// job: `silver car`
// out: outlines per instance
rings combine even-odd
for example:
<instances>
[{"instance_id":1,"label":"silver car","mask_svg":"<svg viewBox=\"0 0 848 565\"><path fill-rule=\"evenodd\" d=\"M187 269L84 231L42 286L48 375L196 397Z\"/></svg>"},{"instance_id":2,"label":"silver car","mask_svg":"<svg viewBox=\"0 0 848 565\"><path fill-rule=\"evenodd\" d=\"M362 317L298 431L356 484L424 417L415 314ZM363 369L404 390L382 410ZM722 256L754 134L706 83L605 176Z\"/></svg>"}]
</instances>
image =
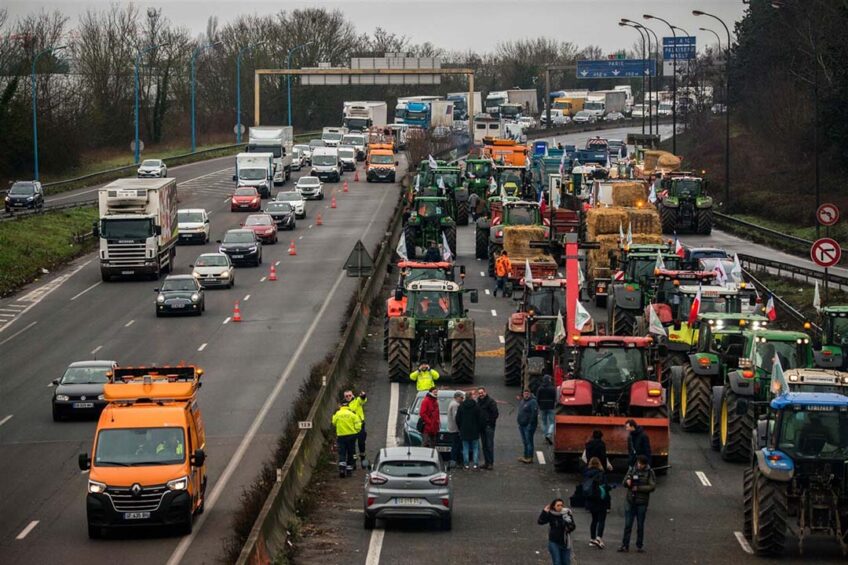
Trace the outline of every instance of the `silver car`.
<instances>
[{"instance_id":1,"label":"silver car","mask_svg":"<svg viewBox=\"0 0 848 565\"><path fill-rule=\"evenodd\" d=\"M295 209L296 218L302 219L306 217L305 203L305 199L301 192L296 190L297 191L282 191L278 192L275 198L276 201L287 202ZM323 194L320 198L323 199Z\"/></svg>"},{"instance_id":2,"label":"silver car","mask_svg":"<svg viewBox=\"0 0 848 565\"><path fill-rule=\"evenodd\" d=\"M167 177L167 167L161 159L147 159L142 162L137 171L138 178L147 178L154 177L163 178Z\"/></svg>"},{"instance_id":3,"label":"silver car","mask_svg":"<svg viewBox=\"0 0 848 565\"><path fill-rule=\"evenodd\" d=\"M305 166L311 165L311 159L312 149L309 144L298 144L293 146L293 150L297 149L301 155L303 160L302 165Z\"/></svg>"},{"instance_id":4,"label":"silver car","mask_svg":"<svg viewBox=\"0 0 848 565\"><path fill-rule=\"evenodd\" d=\"M235 284L235 270L228 255L220 253L205 253L200 255L190 267L194 278L200 283L203 288L222 287L229 288L233 288Z\"/></svg>"},{"instance_id":5,"label":"silver car","mask_svg":"<svg viewBox=\"0 0 848 565\"><path fill-rule=\"evenodd\" d=\"M381 449L366 478L364 493L364 528L373 529L377 519L438 519L443 530L450 530L452 526L453 493L449 475L436 450L422 447L392 447Z\"/></svg>"}]
</instances>

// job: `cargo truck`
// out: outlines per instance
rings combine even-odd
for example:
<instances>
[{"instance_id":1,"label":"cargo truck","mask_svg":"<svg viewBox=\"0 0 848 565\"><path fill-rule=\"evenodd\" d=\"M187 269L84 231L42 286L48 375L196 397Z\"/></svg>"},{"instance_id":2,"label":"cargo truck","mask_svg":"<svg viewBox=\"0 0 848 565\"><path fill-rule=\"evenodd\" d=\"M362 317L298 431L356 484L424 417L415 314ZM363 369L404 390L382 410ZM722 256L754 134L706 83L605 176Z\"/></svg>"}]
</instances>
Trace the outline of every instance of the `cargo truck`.
<instances>
[{"instance_id":1,"label":"cargo truck","mask_svg":"<svg viewBox=\"0 0 848 565\"><path fill-rule=\"evenodd\" d=\"M405 123L412 127L419 127L423 129L430 129L438 127L453 127L453 102L445 100L433 100L431 101L413 101L407 102L407 106Z\"/></svg>"},{"instance_id":2,"label":"cargo truck","mask_svg":"<svg viewBox=\"0 0 848 565\"><path fill-rule=\"evenodd\" d=\"M456 92L447 94L447 100L454 102L454 120L464 121L468 119L469 115L468 92ZM475 113L483 111L481 92L474 92L472 96L472 103L471 113Z\"/></svg>"},{"instance_id":3,"label":"cargo truck","mask_svg":"<svg viewBox=\"0 0 848 565\"><path fill-rule=\"evenodd\" d=\"M236 156L236 172L232 179L240 186L248 186L255 187L261 198L270 198L271 192L272 179L274 174L274 154L270 153L241 153Z\"/></svg>"},{"instance_id":4,"label":"cargo truck","mask_svg":"<svg viewBox=\"0 0 848 565\"><path fill-rule=\"evenodd\" d=\"M601 119L607 114L613 112L625 113L626 109L627 92L623 91L612 90L610 91L600 91L590 92L582 110L591 112L597 119Z\"/></svg>"},{"instance_id":5,"label":"cargo truck","mask_svg":"<svg viewBox=\"0 0 848 565\"><path fill-rule=\"evenodd\" d=\"M509 102L508 91L492 91L487 96L485 102L485 112L489 114L494 118L499 118L500 106Z\"/></svg>"},{"instance_id":6,"label":"cargo truck","mask_svg":"<svg viewBox=\"0 0 848 565\"><path fill-rule=\"evenodd\" d=\"M378 101L356 101L352 102L344 102L343 117L343 125L347 128L349 132L360 132L372 127L383 128L387 126L387 103Z\"/></svg>"},{"instance_id":7,"label":"cargo truck","mask_svg":"<svg viewBox=\"0 0 848 565\"><path fill-rule=\"evenodd\" d=\"M573 117L578 112L584 109L585 97L559 97L553 100L552 107L551 105L552 110L560 110L564 116Z\"/></svg>"},{"instance_id":8,"label":"cargo truck","mask_svg":"<svg viewBox=\"0 0 848 565\"><path fill-rule=\"evenodd\" d=\"M408 110L408 102L425 102L435 100L441 100L441 96L425 95L419 96L398 97L395 108L394 124L402 124L406 123L406 117Z\"/></svg>"},{"instance_id":9,"label":"cargo truck","mask_svg":"<svg viewBox=\"0 0 848 565\"><path fill-rule=\"evenodd\" d=\"M248 135L248 144L246 151L250 153L273 153L274 159L273 181L275 185L282 185L290 178L292 168L293 126L258 126L249 128Z\"/></svg>"},{"instance_id":10,"label":"cargo truck","mask_svg":"<svg viewBox=\"0 0 848 565\"><path fill-rule=\"evenodd\" d=\"M116 180L99 189L99 220L93 227L94 236L99 238L99 255L102 281L110 281L114 277L127 277L145 275L157 280L162 272L171 272L174 262L178 237L176 180L172 178L158 179L145 179L125 178Z\"/></svg>"},{"instance_id":11,"label":"cargo truck","mask_svg":"<svg viewBox=\"0 0 848 565\"><path fill-rule=\"evenodd\" d=\"M523 109L521 113L524 115L534 115L538 114L538 106L537 93L535 89L516 89L518 88L504 91L496 91L490 92L486 98L485 111L494 117L500 117L500 106L508 104L519 104Z\"/></svg>"}]
</instances>

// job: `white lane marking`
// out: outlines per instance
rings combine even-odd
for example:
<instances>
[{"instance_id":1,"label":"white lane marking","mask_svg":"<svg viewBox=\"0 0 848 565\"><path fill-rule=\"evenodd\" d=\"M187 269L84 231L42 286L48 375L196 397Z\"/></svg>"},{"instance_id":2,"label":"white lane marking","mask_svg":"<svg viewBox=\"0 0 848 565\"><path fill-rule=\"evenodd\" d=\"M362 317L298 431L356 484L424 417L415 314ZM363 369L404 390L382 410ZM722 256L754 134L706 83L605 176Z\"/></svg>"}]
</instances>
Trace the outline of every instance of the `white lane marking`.
<instances>
[{"instance_id":1,"label":"white lane marking","mask_svg":"<svg viewBox=\"0 0 848 565\"><path fill-rule=\"evenodd\" d=\"M698 478L704 487L709 487L713 485L711 483L703 471L695 471L695 473Z\"/></svg>"},{"instance_id":2,"label":"white lane marking","mask_svg":"<svg viewBox=\"0 0 848 565\"><path fill-rule=\"evenodd\" d=\"M37 520L33 520L16 536L16 540L22 540L27 537L28 534L38 525L39 521Z\"/></svg>"},{"instance_id":3,"label":"white lane marking","mask_svg":"<svg viewBox=\"0 0 848 565\"><path fill-rule=\"evenodd\" d=\"M396 447L398 443L397 434L397 425L399 405L399 383L393 382L390 386L390 403L389 407L386 440L386 447Z\"/></svg>"},{"instance_id":4,"label":"white lane marking","mask_svg":"<svg viewBox=\"0 0 848 565\"><path fill-rule=\"evenodd\" d=\"M13 416L14 415L8 415L0 421L0 426L1 426L10 420Z\"/></svg>"},{"instance_id":5,"label":"white lane marking","mask_svg":"<svg viewBox=\"0 0 848 565\"><path fill-rule=\"evenodd\" d=\"M497 315L497 311L494 309L491 310L491 315L494 317L498 316Z\"/></svg>"},{"instance_id":6,"label":"white lane marking","mask_svg":"<svg viewBox=\"0 0 848 565\"><path fill-rule=\"evenodd\" d=\"M70 302L75 300L79 297L93 289L102 284L102 281L98 281L70 298Z\"/></svg>"},{"instance_id":7,"label":"white lane marking","mask_svg":"<svg viewBox=\"0 0 848 565\"><path fill-rule=\"evenodd\" d=\"M4 345L4 344L26 331L31 328L39 322L33 321L28 325L12 335L0 342L0 346Z\"/></svg>"},{"instance_id":8,"label":"white lane marking","mask_svg":"<svg viewBox=\"0 0 848 565\"><path fill-rule=\"evenodd\" d=\"M2 314L4 312L9 313L16 314L20 311L15 309L10 309L0 308L0 314L0 315L4 315Z\"/></svg>"},{"instance_id":9,"label":"white lane marking","mask_svg":"<svg viewBox=\"0 0 848 565\"><path fill-rule=\"evenodd\" d=\"M99 345L91 351L91 354L94 355L100 350L104 347L101 345Z\"/></svg>"},{"instance_id":10,"label":"white lane marking","mask_svg":"<svg viewBox=\"0 0 848 565\"><path fill-rule=\"evenodd\" d=\"M204 343L200 345L197 351L202 351L206 348L208 344L206 343Z\"/></svg>"},{"instance_id":11,"label":"white lane marking","mask_svg":"<svg viewBox=\"0 0 848 565\"><path fill-rule=\"evenodd\" d=\"M308 227L308 229L312 229L313 227L313 226L311 223Z\"/></svg>"},{"instance_id":12,"label":"white lane marking","mask_svg":"<svg viewBox=\"0 0 848 565\"><path fill-rule=\"evenodd\" d=\"M275 266L279 266L281 262L282 261L278 260L275 262Z\"/></svg>"},{"instance_id":13,"label":"white lane marking","mask_svg":"<svg viewBox=\"0 0 848 565\"><path fill-rule=\"evenodd\" d=\"M484 291L486 295L490 295L490 291L489 289L485 289Z\"/></svg>"},{"instance_id":14,"label":"white lane marking","mask_svg":"<svg viewBox=\"0 0 848 565\"><path fill-rule=\"evenodd\" d=\"M263 276L260 280L260 282L265 282L267 278L267 276Z\"/></svg>"},{"instance_id":15,"label":"white lane marking","mask_svg":"<svg viewBox=\"0 0 848 565\"><path fill-rule=\"evenodd\" d=\"M297 239L302 240L303 238L303 236L302 235Z\"/></svg>"},{"instance_id":16,"label":"white lane marking","mask_svg":"<svg viewBox=\"0 0 848 565\"><path fill-rule=\"evenodd\" d=\"M14 318L15 316L16 315L12 313L8 313L0 312L0 317L10 318Z\"/></svg>"},{"instance_id":17,"label":"white lane marking","mask_svg":"<svg viewBox=\"0 0 848 565\"><path fill-rule=\"evenodd\" d=\"M499 341L501 344L505 344L505 337L503 335L499 335L498 337Z\"/></svg>"},{"instance_id":18,"label":"white lane marking","mask_svg":"<svg viewBox=\"0 0 848 565\"><path fill-rule=\"evenodd\" d=\"M6 305L8 308L17 309L17 312L26 308L26 306L15 304L8 304Z\"/></svg>"},{"instance_id":19,"label":"white lane marking","mask_svg":"<svg viewBox=\"0 0 848 565\"><path fill-rule=\"evenodd\" d=\"M537 459L539 464L542 465L546 464L546 462L544 454L542 451L536 451L536 453Z\"/></svg>"},{"instance_id":20,"label":"white lane marking","mask_svg":"<svg viewBox=\"0 0 848 565\"><path fill-rule=\"evenodd\" d=\"M248 301L252 295L248 294L244 297L243 301Z\"/></svg>"},{"instance_id":21,"label":"white lane marking","mask_svg":"<svg viewBox=\"0 0 848 565\"><path fill-rule=\"evenodd\" d=\"M230 322L231 318L232 317L227 317L222 323L222 324L226 324Z\"/></svg>"},{"instance_id":22,"label":"white lane marking","mask_svg":"<svg viewBox=\"0 0 848 565\"><path fill-rule=\"evenodd\" d=\"M135 320L134 319L127 322L124 327L129 327L134 324Z\"/></svg>"},{"instance_id":23,"label":"white lane marking","mask_svg":"<svg viewBox=\"0 0 848 565\"><path fill-rule=\"evenodd\" d=\"M381 529L373 529L370 540L365 565L379 565L381 551L385 534L385 531Z\"/></svg>"},{"instance_id":24,"label":"white lane marking","mask_svg":"<svg viewBox=\"0 0 848 565\"><path fill-rule=\"evenodd\" d=\"M30 302L27 306L20 311L20 314L24 314L57 289L72 276L81 270L91 262L91 259L79 265L71 271L36 289L24 296L18 299L18 302ZM17 317L0 327L0 332L4 331L10 327L20 318Z\"/></svg>"},{"instance_id":25,"label":"white lane marking","mask_svg":"<svg viewBox=\"0 0 848 565\"><path fill-rule=\"evenodd\" d=\"M486 276L484 271L481 271L480 273L481 277L485 277Z\"/></svg>"},{"instance_id":26,"label":"white lane marking","mask_svg":"<svg viewBox=\"0 0 848 565\"><path fill-rule=\"evenodd\" d=\"M738 542L744 551L749 554L753 554L754 552L749 543L742 533L739 531L735 531L734 534Z\"/></svg>"}]
</instances>

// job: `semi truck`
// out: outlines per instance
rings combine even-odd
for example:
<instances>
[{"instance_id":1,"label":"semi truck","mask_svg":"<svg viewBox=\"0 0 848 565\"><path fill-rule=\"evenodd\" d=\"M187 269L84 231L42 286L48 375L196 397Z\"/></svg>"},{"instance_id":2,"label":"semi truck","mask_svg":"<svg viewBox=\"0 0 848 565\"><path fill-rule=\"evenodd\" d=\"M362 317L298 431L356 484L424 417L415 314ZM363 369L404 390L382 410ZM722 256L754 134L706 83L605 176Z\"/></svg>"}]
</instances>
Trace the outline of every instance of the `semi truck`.
<instances>
[{"instance_id":1,"label":"semi truck","mask_svg":"<svg viewBox=\"0 0 848 565\"><path fill-rule=\"evenodd\" d=\"M250 186L255 187L262 198L270 198L272 181L274 174L274 154L269 152L267 153L241 153L236 155L236 171L232 179L240 186Z\"/></svg>"},{"instance_id":2,"label":"semi truck","mask_svg":"<svg viewBox=\"0 0 848 565\"><path fill-rule=\"evenodd\" d=\"M430 129L438 127L453 127L454 106L453 102L445 100L433 100L431 101L411 101L407 103L405 123L412 127L419 127L423 129Z\"/></svg>"},{"instance_id":3,"label":"semi truck","mask_svg":"<svg viewBox=\"0 0 848 565\"><path fill-rule=\"evenodd\" d=\"M109 281L116 277L129 277L144 275L157 280L162 272L171 272L175 257L178 234L177 211L177 184L174 178L154 179L125 178L116 180L99 189L99 220L93 227L94 236L99 238L100 271L103 281Z\"/></svg>"},{"instance_id":4,"label":"semi truck","mask_svg":"<svg viewBox=\"0 0 848 565\"><path fill-rule=\"evenodd\" d=\"M469 115L468 92L455 92L447 94L447 100L454 102L454 120L464 121L468 119ZM475 113L482 111L482 97L480 92L474 92L472 96L473 107L470 110Z\"/></svg>"},{"instance_id":5,"label":"semi truck","mask_svg":"<svg viewBox=\"0 0 848 565\"><path fill-rule=\"evenodd\" d=\"M534 115L538 114L538 106L537 93L535 89L520 89L516 88L504 91L492 91L486 98L485 111L494 117L500 117L500 106L507 104L519 104L523 108L522 115Z\"/></svg>"},{"instance_id":6,"label":"semi truck","mask_svg":"<svg viewBox=\"0 0 848 565\"><path fill-rule=\"evenodd\" d=\"M293 126L258 126L248 128L248 145L246 151L250 153L274 153L274 168L273 181L275 185L282 185L291 177L293 138Z\"/></svg>"},{"instance_id":7,"label":"semi truck","mask_svg":"<svg viewBox=\"0 0 848 565\"><path fill-rule=\"evenodd\" d=\"M387 103L378 101L357 101L349 102L345 101L343 111L343 125L351 132L364 131L371 127L385 128L387 124Z\"/></svg>"},{"instance_id":8,"label":"semi truck","mask_svg":"<svg viewBox=\"0 0 848 565\"><path fill-rule=\"evenodd\" d=\"M406 119L408 108L408 102L424 102L443 99L439 96L427 95L422 95L420 96L416 96L400 97L397 99L397 103L395 107L394 122L396 124L401 124L406 123Z\"/></svg>"}]
</instances>

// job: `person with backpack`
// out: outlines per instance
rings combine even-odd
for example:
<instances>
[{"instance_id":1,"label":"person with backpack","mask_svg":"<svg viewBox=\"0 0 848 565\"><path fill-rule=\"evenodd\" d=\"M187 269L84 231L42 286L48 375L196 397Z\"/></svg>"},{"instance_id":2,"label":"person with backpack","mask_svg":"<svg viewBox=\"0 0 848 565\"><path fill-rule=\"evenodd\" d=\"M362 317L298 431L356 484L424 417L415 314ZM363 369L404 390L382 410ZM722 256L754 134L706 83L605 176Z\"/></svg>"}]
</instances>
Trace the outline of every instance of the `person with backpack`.
<instances>
[{"instance_id":1,"label":"person with backpack","mask_svg":"<svg viewBox=\"0 0 848 565\"><path fill-rule=\"evenodd\" d=\"M549 525L548 544L548 550L552 560L552 565L571 565L571 542L570 535L576 528L574 518L571 510L565 507L564 499L556 498L548 505L544 507L538 519L538 525Z\"/></svg>"},{"instance_id":2,"label":"person with backpack","mask_svg":"<svg viewBox=\"0 0 848 565\"><path fill-rule=\"evenodd\" d=\"M596 457L592 457L589 461L587 469L584 473L582 487L586 509L591 513L590 534L590 546L601 549L605 548L603 536L609 499L609 488L602 462Z\"/></svg>"},{"instance_id":3,"label":"person with backpack","mask_svg":"<svg viewBox=\"0 0 848 565\"><path fill-rule=\"evenodd\" d=\"M552 439L555 423L555 414L557 390L553 383L552 375L544 375L541 383L536 391L536 397L540 413L542 429L544 437L548 444L553 444Z\"/></svg>"}]
</instances>

